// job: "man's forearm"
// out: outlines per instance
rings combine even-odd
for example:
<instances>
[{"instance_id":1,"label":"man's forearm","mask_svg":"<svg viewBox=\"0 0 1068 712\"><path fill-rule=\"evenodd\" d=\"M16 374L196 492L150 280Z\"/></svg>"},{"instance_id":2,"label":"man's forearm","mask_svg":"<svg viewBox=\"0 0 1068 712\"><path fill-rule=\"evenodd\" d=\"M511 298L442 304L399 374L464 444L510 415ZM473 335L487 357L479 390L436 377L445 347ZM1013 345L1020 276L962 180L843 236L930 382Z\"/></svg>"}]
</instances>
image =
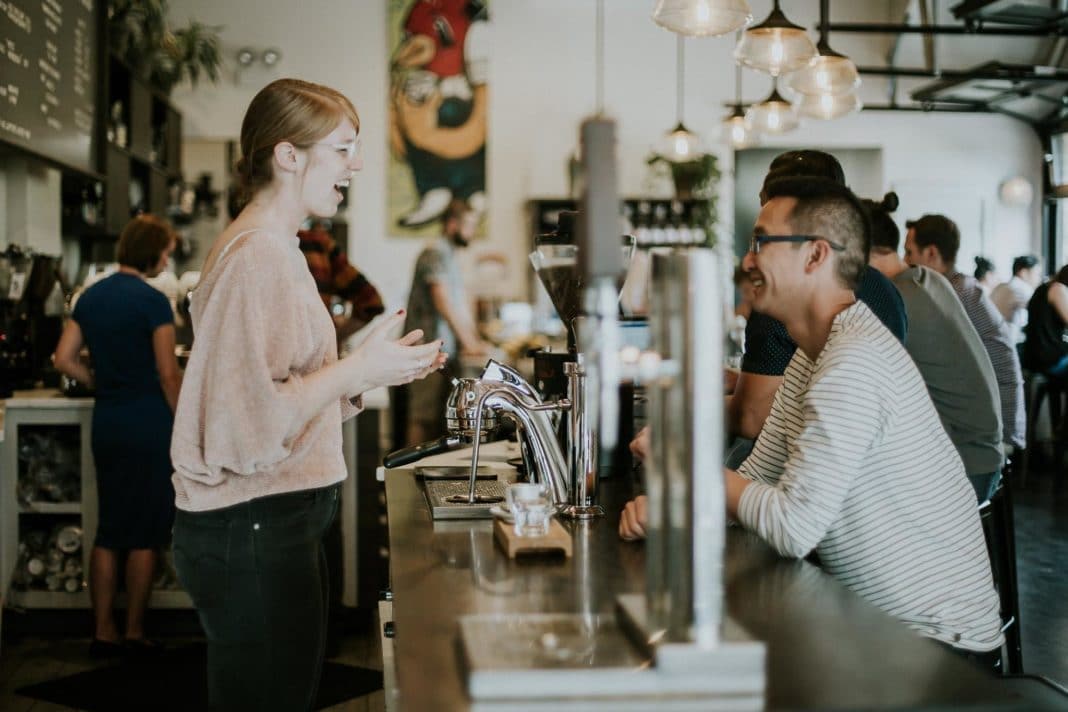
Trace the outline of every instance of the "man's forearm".
<instances>
[{"instance_id":1,"label":"man's forearm","mask_svg":"<svg viewBox=\"0 0 1068 712\"><path fill-rule=\"evenodd\" d=\"M724 480L726 506L728 515L733 519L739 519L739 511L741 498L745 490L752 482L741 476L734 470L724 468L723 472Z\"/></svg>"}]
</instances>

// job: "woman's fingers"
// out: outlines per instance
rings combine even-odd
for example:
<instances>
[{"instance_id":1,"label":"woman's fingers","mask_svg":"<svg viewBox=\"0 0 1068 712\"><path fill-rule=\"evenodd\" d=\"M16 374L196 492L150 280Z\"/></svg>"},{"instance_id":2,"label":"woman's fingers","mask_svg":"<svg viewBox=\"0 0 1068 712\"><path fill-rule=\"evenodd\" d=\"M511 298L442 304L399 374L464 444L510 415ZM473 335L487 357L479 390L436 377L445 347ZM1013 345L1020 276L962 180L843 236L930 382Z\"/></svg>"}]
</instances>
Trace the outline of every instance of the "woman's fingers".
<instances>
[{"instance_id":1,"label":"woman's fingers","mask_svg":"<svg viewBox=\"0 0 1068 712\"><path fill-rule=\"evenodd\" d=\"M401 345L408 346L418 344L424 334L423 329L416 329L410 332L409 332L400 338L397 343Z\"/></svg>"}]
</instances>

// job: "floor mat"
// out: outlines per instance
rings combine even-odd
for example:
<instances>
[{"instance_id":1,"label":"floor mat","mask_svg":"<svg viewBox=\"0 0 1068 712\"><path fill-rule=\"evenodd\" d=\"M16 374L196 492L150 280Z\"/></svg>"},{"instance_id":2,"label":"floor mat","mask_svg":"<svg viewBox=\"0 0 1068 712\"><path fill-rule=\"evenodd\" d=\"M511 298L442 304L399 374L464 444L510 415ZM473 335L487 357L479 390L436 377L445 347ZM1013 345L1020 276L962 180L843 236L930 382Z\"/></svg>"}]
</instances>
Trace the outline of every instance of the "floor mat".
<instances>
[{"instance_id":1,"label":"floor mat","mask_svg":"<svg viewBox=\"0 0 1068 712\"><path fill-rule=\"evenodd\" d=\"M151 661L124 661L65 677L16 689L17 694L90 712L151 709L160 712L183 712L208 709L206 670L206 645L194 644L166 651ZM322 709L365 695L382 688L382 672L328 661L324 665L315 709Z\"/></svg>"}]
</instances>

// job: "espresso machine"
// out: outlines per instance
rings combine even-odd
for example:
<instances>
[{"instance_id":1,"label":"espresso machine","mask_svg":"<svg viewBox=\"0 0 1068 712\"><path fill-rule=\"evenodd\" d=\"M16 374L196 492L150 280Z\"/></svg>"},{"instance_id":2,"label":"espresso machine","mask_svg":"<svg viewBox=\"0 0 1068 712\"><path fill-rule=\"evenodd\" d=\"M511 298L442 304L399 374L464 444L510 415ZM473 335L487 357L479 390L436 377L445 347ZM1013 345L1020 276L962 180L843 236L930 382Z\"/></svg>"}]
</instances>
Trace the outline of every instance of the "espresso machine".
<instances>
[{"instance_id":1,"label":"espresso machine","mask_svg":"<svg viewBox=\"0 0 1068 712\"><path fill-rule=\"evenodd\" d=\"M0 398L9 397L14 389L27 389L35 387L38 381L45 381L46 385L58 385L59 378L51 364L51 357L61 333L64 304L63 289L58 277L59 258L35 253L16 245L11 245L0 254Z\"/></svg>"}]
</instances>

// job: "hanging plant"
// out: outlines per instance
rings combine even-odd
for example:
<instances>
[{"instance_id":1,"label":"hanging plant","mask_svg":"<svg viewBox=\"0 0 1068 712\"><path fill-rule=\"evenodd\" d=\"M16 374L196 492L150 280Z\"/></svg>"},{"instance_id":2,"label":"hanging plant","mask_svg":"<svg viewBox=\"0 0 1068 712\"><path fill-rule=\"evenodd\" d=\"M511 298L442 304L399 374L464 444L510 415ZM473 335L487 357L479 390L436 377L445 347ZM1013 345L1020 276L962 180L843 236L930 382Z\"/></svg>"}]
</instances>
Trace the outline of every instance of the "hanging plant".
<instances>
[{"instance_id":1,"label":"hanging plant","mask_svg":"<svg viewBox=\"0 0 1068 712\"><path fill-rule=\"evenodd\" d=\"M192 20L185 28L173 30L167 24L168 0L110 0L108 9L110 46L134 71L168 95L178 83L188 79L194 87L203 75L213 83L218 81L221 62L219 32L222 28L210 26Z\"/></svg>"}]
</instances>

